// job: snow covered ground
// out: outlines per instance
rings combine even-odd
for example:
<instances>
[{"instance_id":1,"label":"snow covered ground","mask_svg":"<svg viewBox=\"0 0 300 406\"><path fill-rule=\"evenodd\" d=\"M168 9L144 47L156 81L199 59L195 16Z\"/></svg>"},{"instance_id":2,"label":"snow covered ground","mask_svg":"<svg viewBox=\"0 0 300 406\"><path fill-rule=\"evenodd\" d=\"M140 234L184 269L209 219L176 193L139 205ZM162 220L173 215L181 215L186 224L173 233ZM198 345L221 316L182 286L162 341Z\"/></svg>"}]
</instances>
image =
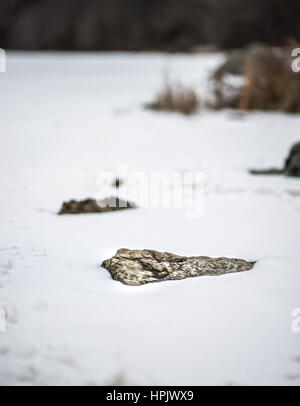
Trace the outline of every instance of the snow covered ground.
<instances>
[{"instance_id":1,"label":"snow covered ground","mask_svg":"<svg viewBox=\"0 0 300 406\"><path fill-rule=\"evenodd\" d=\"M202 112L192 117L146 111L142 107L161 86L163 72L167 69L173 77L196 87L201 95L205 95L207 75L223 56L216 55L8 53L7 72L0 74L1 155L0 244L0 308L5 309L7 317L6 333L0 333L0 383L12 385L101 385L105 384L226 385L300 385L300 333L292 330L293 311L300 307L300 180L283 177L252 176L247 173L248 168L281 167L292 143L300 140L300 116L271 113L252 113L240 118L229 112ZM55 215L64 200L97 196L98 188L97 179L103 170L115 170L119 164L127 164L131 170L202 170L205 176L204 214L199 218L188 218L183 208L143 208L114 213L71 216ZM101 261L110 257L121 247L154 249L186 255L232 256L257 261L253 271L216 277L204 277L131 287L112 280L108 272L99 266Z\"/></svg>"}]
</instances>

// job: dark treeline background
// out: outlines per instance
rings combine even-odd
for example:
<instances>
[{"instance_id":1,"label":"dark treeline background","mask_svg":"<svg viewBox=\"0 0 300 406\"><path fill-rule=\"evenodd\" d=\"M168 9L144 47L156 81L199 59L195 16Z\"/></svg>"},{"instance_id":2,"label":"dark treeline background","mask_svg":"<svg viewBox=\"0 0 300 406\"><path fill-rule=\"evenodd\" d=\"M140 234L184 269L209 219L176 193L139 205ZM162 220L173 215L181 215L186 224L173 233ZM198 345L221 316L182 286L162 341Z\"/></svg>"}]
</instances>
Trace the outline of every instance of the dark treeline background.
<instances>
[{"instance_id":1,"label":"dark treeline background","mask_svg":"<svg viewBox=\"0 0 300 406\"><path fill-rule=\"evenodd\" d=\"M0 47L8 49L19 49L30 50L45 49L78 50L151 50L188 51L207 44L223 48L241 47L255 41L277 44L285 43L290 39L300 40L300 0L0 0Z\"/></svg>"}]
</instances>

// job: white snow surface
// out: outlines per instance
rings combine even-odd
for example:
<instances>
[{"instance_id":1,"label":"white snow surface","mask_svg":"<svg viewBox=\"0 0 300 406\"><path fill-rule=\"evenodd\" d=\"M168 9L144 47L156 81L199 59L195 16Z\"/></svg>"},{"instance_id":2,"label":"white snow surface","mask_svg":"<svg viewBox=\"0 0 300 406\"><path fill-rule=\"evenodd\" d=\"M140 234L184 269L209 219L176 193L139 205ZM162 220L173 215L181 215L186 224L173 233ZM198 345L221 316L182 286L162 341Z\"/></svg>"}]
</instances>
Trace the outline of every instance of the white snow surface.
<instances>
[{"instance_id":1,"label":"white snow surface","mask_svg":"<svg viewBox=\"0 0 300 406\"><path fill-rule=\"evenodd\" d=\"M0 333L0 384L8 385L300 385L300 333L292 330L293 310L300 307L300 180L279 176L253 176L246 173L249 168L281 167L292 144L300 140L300 115L255 112L239 117L229 111L213 112L204 110L193 116L147 111L143 107L162 86L163 71L168 70L172 77L195 87L203 99L207 94L207 80L211 71L223 58L220 54L185 55L112 53L16 53L7 54L7 72L0 74L1 155L0 244L0 307L5 309L7 318L6 333ZM57 216L57 212L64 200L94 197L98 191L97 178L102 170L115 170L118 164L127 164L131 170L203 170L205 177L204 214L198 218L188 218L183 208L142 208L111 213L70 216ZM130 287L113 280L100 264L122 247L154 249L184 255L228 256L257 261L252 271L215 277L202 277Z\"/></svg>"}]
</instances>

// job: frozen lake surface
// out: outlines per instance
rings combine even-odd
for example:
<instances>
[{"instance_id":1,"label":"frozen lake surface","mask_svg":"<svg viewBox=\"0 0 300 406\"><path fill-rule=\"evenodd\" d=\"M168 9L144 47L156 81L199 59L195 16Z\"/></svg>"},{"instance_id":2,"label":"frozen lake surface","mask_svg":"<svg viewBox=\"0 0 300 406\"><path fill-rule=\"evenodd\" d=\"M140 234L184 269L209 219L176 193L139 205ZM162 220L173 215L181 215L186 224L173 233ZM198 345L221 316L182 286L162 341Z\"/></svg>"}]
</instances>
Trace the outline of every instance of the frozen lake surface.
<instances>
[{"instance_id":1,"label":"frozen lake surface","mask_svg":"<svg viewBox=\"0 0 300 406\"><path fill-rule=\"evenodd\" d=\"M192 117L146 111L142 106L161 88L163 73L168 70L171 76L195 87L203 97L207 93L206 79L222 55L109 54L8 53L7 72L0 74L1 155L0 244L0 308L5 309L7 317L6 333L0 334L0 383L11 385L216 385L300 385L300 333L292 330L296 309L300 309L300 180L278 176L252 176L247 173L248 168L281 167L292 144L300 140L300 116L275 113L251 113L239 118L231 113L203 111ZM126 164L130 170L203 171L205 180L203 216L190 219L183 208L143 208L116 213L63 216L55 215L64 200L94 197L99 193L97 180L102 171L114 171L119 164ZM131 287L112 280L108 272L99 266L103 260L109 258L121 247L154 249L184 255L230 256L258 261L252 271L215 277L204 277Z\"/></svg>"}]
</instances>

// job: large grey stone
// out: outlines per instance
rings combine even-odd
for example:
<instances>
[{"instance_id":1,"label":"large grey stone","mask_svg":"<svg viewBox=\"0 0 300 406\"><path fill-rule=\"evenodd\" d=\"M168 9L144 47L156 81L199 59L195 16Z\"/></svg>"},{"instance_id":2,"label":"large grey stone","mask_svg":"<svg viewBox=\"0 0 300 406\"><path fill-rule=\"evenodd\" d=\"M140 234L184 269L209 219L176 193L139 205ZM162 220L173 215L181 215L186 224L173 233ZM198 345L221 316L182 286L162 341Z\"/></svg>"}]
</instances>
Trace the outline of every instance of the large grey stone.
<instances>
[{"instance_id":1,"label":"large grey stone","mask_svg":"<svg viewBox=\"0 0 300 406\"><path fill-rule=\"evenodd\" d=\"M207 275L219 275L236 272L247 271L253 268L255 262L248 262L242 259L230 258L223 257L217 258L212 258L205 256L198 256L190 257L180 256L170 253L164 253L153 250L133 250L122 248L111 258L106 260L102 263L102 267L106 268L110 273L113 279L121 282L127 285L132 285L136 286L148 283L169 280L178 280L186 278Z\"/></svg>"}]
</instances>

